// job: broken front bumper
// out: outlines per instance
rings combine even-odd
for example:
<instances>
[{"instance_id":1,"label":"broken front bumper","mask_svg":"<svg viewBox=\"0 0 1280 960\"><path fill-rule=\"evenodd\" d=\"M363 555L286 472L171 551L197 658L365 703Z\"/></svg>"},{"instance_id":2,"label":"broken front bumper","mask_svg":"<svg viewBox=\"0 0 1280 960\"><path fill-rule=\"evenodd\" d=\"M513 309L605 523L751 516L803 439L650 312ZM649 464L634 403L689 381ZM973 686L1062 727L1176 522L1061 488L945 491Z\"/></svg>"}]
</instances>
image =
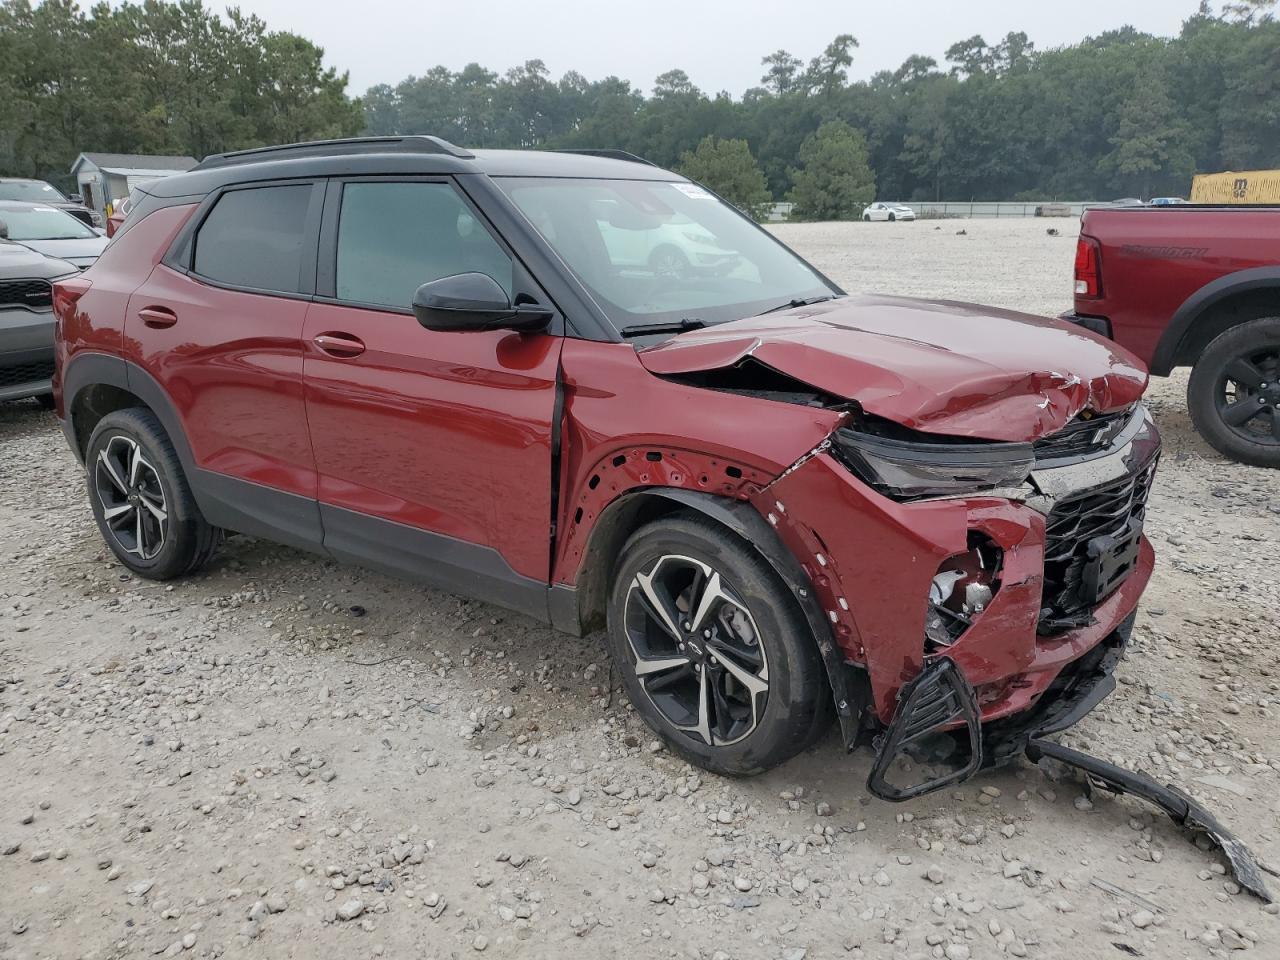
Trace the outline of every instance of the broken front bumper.
<instances>
[{"instance_id":1,"label":"broken front bumper","mask_svg":"<svg viewBox=\"0 0 1280 960\"><path fill-rule=\"evenodd\" d=\"M897 802L922 795L969 777L982 768L1004 764L1024 754L1031 740L1065 730L1094 709L1115 687L1114 673L1129 640L1135 616L1131 614L1101 643L1057 673L1051 685L1032 709L983 725L976 693L954 660L945 656L935 659L902 692L894 719L875 741L877 755L867 788L878 797Z\"/></svg>"},{"instance_id":2,"label":"broken front bumper","mask_svg":"<svg viewBox=\"0 0 1280 960\"><path fill-rule=\"evenodd\" d=\"M907 800L971 776L983 768L1008 762L1024 755L1034 763L1047 758L1081 770L1089 785L1120 795L1132 795L1160 807L1179 826L1206 834L1225 854L1240 885L1266 902L1273 901L1259 866L1246 846L1205 808L1174 785L1162 786L1144 773L1131 771L1044 738L1077 723L1115 689L1114 671L1127 644L1134 620L1133 614L1108 639L1060 673L1051 690L1032 711L982 726L975 693L953 660L943 656L934 661L903 690L897 715L876 743L878 753L867 786L873 794L890 801ZM905 787L892 781L895 766L905 774Z\"/></svg>"}]
</instances>

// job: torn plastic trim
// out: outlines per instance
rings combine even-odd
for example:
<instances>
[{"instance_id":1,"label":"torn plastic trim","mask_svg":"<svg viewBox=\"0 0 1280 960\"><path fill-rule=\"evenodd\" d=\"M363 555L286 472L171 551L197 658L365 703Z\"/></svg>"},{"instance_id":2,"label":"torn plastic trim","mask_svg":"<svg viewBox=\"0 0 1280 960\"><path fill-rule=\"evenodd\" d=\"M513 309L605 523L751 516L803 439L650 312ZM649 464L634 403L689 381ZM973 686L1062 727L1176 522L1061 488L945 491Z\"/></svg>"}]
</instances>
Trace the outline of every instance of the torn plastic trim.
<instances>
[{"instance_id":1,"label":"torn plastic trim","mask_svg":"<svg viewBox=\"0 0 1280 960\"><path fill-rule=\"evenodd\" d=\"M975 692L953 660L948 657L939 657L927 665L900 693L899 706L892 723L876 744L878 755L867 782L867 788L873 795L891 802L899 802L923 795L972 776L983 765L983 752L980 713ZM969 758L964 766L944 775L919 782L907 787L899 787L889 782L888 773L894 762L910 755L909 751L927 738L943 734L958 725L962 728L961 736L967 734L969 742Z\"/></svg>"},{"instance_id":2,"label":"torn plastic trim","mask_svg":"<svg viewBox=\"0 0 1280 960\"><path fill-rule=\"evenodd\" d=\"M1083 771L1089 784L1119 795L1131 795L1145 800L1159 807L1176 823L1186 828L1203 832L1222 850L1231 865L1233 875L1242 887L1267 903L1274 902L1263 878L1262 870L1247 847L1203 806L1173 785L1162 786L1145 773L1128 770L1060 744L1033 737L1027 743L1026 756L1035 763L1046 757Z\"/></svg>"}]
</instances>

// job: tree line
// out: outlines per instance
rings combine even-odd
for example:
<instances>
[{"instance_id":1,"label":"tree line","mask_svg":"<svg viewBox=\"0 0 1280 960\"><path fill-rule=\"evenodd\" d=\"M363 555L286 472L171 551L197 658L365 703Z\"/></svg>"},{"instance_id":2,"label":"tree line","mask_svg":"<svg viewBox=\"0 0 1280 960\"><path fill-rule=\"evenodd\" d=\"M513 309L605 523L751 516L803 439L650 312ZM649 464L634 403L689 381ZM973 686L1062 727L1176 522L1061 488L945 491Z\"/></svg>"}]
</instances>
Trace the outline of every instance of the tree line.
<instances>
[{"instance_id":1,"label":"tree line","mask_svg":"<svg viewBox=\"0 0 1280 960\"><path fill-rule=\"evenodd\" d=\"M912 55L899 67L853 83L846 77L859 49L854 35L840 35L808 62L784 49L763 57L761 83L739 98L703 92L680 68L658 75L649 96L617 76L592 81L572 71L554 80L541 60L531 60L500 75L473 62L457 73L441 66L395 84L374 86L363 97L368 131L376 135L428 131L472 147L606 147L627 150L663 166L705 171L711 147L731 154L745 146L762 174L768 198L806 196L803 152L820 152L818 133L839 134L843 176L866 179L857 155L865 153L878 198L898 200L1003 200L1098 199L1130 195L1187 194L1193 173L1280 165L1280 26L1268 12L1276 0L1235 0L1216 10L1204 1L1173 38L1157 37L1126 27L1059 48L1039 51L1025 33L1013 32L994 44L977 35L951 45L941 66L933 57ZM732 163L736 181L744 179L741 163Z\"/></svg>"},{"instance_id":2,"label":"tree line","mask_svg":"<svg viewBox=\"0 0 1280 960\"><path fill-rule=\"evenodd\" d=\"M45 0L37 6L26 0L0 0L0 174L35 176L66 185L69 166L82 151L190 155L200 158L211 153L271 143L357 135L365 125L361 104L347 95L347 76L323 65L323 50L296 34L268 30L263 21L233 8L222 18L197 1L97 4L87 13L71 0Z\"/></svg>"},{"instance_id":3,"label":"tree line","mask_svg":"<svg viewBox=\"0 0 1280 960\"><path fill-rule=\"evenodd\" d=\"M1156 37L1128 27L1040 51L1025 33L1013 32L993 43L977 35L951 45L942 63L921 54L866 80L849 81L859 41L844 33L808 61L783 49L762 57L760 84L738 97L704 92L679 68L659 75L648 93L615 75L592 81L573 70L556 79L536 58L500 74L474 62L457 71L441 66L351 98L345 75L323 65L323 51L299 35L268 30L262 21L233 9L220 18L197 1L100 4L86 12L69 0L0 0L0 172L59 176L81 150L204 154L276 142L368 134L432 133L468 147L618 148L688 172L747 208L791 198L806 216L850 216L867 200L1041 200L1187 193L1193 172L1277 166L1280 155L1280 26L1270 14L1276 0L1231 0L1216 7L1204 0L1175 37Z\"/></svg>"}]
</instances>

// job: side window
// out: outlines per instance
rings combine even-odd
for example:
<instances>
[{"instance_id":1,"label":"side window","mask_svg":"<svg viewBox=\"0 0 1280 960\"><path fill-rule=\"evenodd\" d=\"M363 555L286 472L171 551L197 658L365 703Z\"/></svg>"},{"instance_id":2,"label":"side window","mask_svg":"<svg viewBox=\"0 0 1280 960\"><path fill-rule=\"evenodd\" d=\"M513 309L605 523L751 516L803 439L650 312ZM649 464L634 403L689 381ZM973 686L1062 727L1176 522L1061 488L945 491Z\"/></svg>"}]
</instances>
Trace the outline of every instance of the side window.
<instances>
[{"instance_id":1,"label":"side window","mask_svg":"<svg viewBox=\"0 0 1280 960\"><path fill-rule=\"evenodd\" d=\"M512 261L473 214L451 184L427 182L356 182L344 184L337 234L336 295L340 300L405 309L409 308L419 285L445 276L476 271L490 275L511 295L512 289Z\"/></svg>"},{"instance_id":2,"label":"side window","mask_svg":"<svg viewBox=\"0 0 1280 960\"><path fill-rule=\"evenodd\" d=\"M216 203L196 234L192 269L198 275L223 284L290 293L298 291L307 212L313 188L307 184L235 190L225 193Z\"/></svg>"}]
</instances>

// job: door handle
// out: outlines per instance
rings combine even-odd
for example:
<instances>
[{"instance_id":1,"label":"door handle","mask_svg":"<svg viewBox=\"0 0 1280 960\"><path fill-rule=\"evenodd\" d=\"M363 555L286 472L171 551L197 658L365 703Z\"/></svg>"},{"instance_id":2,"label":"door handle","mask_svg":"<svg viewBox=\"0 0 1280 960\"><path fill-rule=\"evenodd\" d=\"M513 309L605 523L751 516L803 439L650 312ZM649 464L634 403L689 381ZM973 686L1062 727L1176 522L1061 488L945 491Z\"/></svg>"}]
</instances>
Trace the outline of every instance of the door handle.
<instances>
[{"instance_id":1,"label":"door handle","mask_svg":"<svg viewBox=\"0 0 1280 960\"><path fill-rule=\"evenodd\" d=\"M138 315L145 325L152 328L167 328L173 326L177 321L177 315L169 308L158 306L150 306L139 309Z\"/></svg>"},{"instance_id":2,"label":"door handle","mask_svg":"<svg viewBox=\"0 0 1280 960\"><path fill-rule=\"evenodd\" d=\"M349 334L341 333L326 333L315 336L313 341L320 350L336 358L352 358L358 356L364 352L366 348L364 343L360 339Z\"/></svg>"}]
</instances>

